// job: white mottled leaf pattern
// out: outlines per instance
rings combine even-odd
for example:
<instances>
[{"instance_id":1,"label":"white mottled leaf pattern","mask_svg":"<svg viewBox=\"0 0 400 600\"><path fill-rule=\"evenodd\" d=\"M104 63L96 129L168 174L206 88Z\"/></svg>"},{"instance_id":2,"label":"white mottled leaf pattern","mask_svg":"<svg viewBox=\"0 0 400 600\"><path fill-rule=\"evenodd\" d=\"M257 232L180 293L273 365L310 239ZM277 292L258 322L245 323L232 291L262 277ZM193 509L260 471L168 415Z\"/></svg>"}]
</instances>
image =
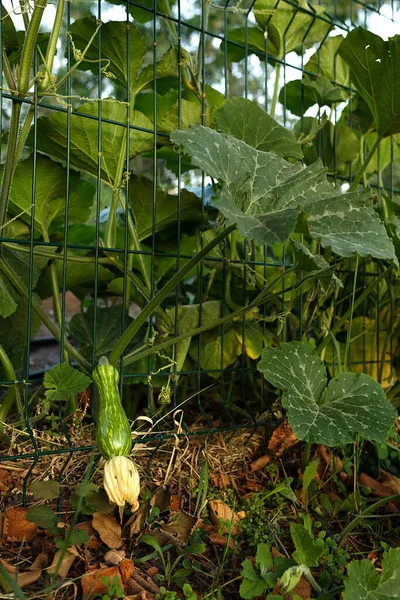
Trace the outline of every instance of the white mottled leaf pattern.
<instances>
[{"instance_id":1,"label":"white mottled leaf pattern","mask_svg":"<svg viewBox=\"0 0 400 600\"><path fill-rule=\"evenodd\" d=\"M388 433L396 418L396 412L388 400L380 384L366 374L343 373L327 384L326 370L316 351L306 344L299 342L281 343L277 348L264 348L258 367L268 382L284 391L282 403L287 412L289 422L292 426L297 437L311 443L321 443L331 447L341 443L352 443L358 434L367 439L380 442L385 441Z\"/></svg>"},{"instance_id":2,"label":"white mottled leaf pattern","mask_svg":"<svg viewBox=\"0 0 400 600\"><path fill-rule=\"evenodd\" d=\"M292 164L274 153L257 150L243 141L203 126L194 126L184 131L175 131L171 136L171 140L178 145L190 156L193 163L219 182L220 188L214 199L214 203L230 223L236 223L240 234L260 244L270 244L284 242L295 229L298 218L302 212L308 216L309 233L313 238L320 239L323 246L331 246L333 251L342 256L352 256L356 251L361 257L370 254L376 258L397 260L392 242L373 207L371 190L367 189L351 193L343 193L328 182L323 165L318 161L305 168L298 163Z\"/></svg>"}]
</instances>

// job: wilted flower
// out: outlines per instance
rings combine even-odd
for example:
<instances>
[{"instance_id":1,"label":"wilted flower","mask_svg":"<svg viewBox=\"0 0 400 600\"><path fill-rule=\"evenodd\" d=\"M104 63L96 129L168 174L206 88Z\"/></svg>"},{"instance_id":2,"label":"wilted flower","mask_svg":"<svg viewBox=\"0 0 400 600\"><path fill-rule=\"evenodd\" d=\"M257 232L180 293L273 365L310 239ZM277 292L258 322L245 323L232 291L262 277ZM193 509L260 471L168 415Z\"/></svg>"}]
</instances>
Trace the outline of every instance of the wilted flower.
<instances>
[{"instance_id":1,"label":"wilted flower","mask_svg":"<svg viewBox=\"0 0 400 600\"><path fill-rule=\"evenodd\" d=\"M132 512L136 511L139 506L138 498L140 491L140 477L137 468L131 459L125 456L114 456L105 463L104 472L104 487L110 501L120 506L124 506L127 501L132 505Z\"/></svg>"}]
</instances>

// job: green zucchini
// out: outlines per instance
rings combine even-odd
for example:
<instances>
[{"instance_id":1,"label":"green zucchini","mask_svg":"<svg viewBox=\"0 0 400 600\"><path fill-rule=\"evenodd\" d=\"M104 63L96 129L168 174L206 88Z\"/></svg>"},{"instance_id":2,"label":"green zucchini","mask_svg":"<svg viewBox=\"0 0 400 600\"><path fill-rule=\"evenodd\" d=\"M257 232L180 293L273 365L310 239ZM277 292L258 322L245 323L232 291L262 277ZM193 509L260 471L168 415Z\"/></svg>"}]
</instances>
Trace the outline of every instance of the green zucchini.
<instances>
[{"instance_id":1,"label":"green zucchini","mask_svg":"<svg viewBox=\"0 0 400 600\"><path fill-rule=\"evenodd\" d=\"M121 403L118 386L119 378L119 372L113 365L109 364L107 358L102 357L92 374L92 378L95 384L98 396L97 403L96 439L100 452L104 458L109 459L115 456L124 456L129 455L132 445L132 438L130 424Z\"/></svg>"}]
</instances>

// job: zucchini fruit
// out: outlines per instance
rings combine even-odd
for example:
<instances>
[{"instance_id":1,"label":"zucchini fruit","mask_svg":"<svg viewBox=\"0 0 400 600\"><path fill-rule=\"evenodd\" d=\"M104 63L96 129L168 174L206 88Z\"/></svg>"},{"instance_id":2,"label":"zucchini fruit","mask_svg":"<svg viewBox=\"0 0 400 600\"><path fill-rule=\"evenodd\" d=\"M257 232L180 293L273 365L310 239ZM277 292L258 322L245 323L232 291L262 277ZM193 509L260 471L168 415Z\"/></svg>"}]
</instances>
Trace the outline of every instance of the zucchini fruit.
<instances>
[{"instance_id":1,"label":"zucchini fruit","mask_svg":"<svg viewBox=\"0 0 400 600\"><path fill-rule=\"evenodd\" d=\"M118 385L119 379L119 372L113 365L109 364L106 357L101 357L98 365L94 370L92 374L92 378L95 384L98 396L98 404L96 430L96 438L97 444L101 453L104 458L109 459L115 456L124 456L129 455L132 447L132 438L130 425L121 402Z\"/></svg>"}]
</instances>

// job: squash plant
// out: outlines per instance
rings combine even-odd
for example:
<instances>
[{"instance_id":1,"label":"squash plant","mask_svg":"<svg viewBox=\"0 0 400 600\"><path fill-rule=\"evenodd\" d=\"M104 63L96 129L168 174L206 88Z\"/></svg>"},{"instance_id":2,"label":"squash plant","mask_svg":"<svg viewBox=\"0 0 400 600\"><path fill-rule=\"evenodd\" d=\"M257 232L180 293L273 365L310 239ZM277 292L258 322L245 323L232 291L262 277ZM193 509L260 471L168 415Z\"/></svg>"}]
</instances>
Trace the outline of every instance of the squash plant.
<instances>
[{"instance_id":1,"label":"squash plant","mask_svg":"<svg viewBox=\"0 0 400 600\"><path fill-rule=\"evenodd\" d=\"M125 21L102 23L89 14L73 22L68 33L67 55L72 57L69 73L55 73L54 60L64 20L64 1L59 1L52 31L44 38L40 29L47 1L35 2L26 32L18 32L3 7L3 72L8 88L11 112L0 199L1 260L0 265L0 359L9 381L16 380L13 361L27 349L26 327L33 338L42 322L61 345L66 366L73 360L88 375L102 355L114 366L122 358L132 374L143 373L143 361L152 355L152 372L174 376L188 363L215 371L231 364L241 355L258 360L263 347L276 339L262 324L286 318L277 309L281 301L294 304L299 293L314 286L329 293L335 285L334 258L358 256L396 266L396 219L391 220L390 236L381 217L387 221L396 214L378 214L371 189L358 186L373 158L372 149L364 161L352 154L340 158L341 164L360 164L349 194L330 182L324 166L332 165L325 155L322 162L310 151L322 129L320 122L294 133L273 119L279 96L279 76L273 94L269 115L258 103L242 98L227 98L201 79L201 62L178 43L174 23L167 19L168 35L162 55L154 55L156 64L145 64L146 55L151 46L139 11L134 9L128 30ZM367 103L372 125L367 132L377 134L374 152L382 140L397 132L397 96L390 97L394 112L382 119L387 110L354 72L350 51L364 41L364 30L356 30L336 47L328 35L331 27L320 6L317 12L325 18L311 23L307 12L293 20L293 7L281 5L272 15L270 3L261 0L253 5L257 26L250 32L249 47L269 30L269 54L281 61L289 50L301 51L306 31L309 44L322 43L324 79L302 82L318 105L348 100L332 81L331 58L339 53L343 86L352 74L360 99ZM198 168L212 179L207 207L190 184L175 195L147 176L146 160L154 180L156 149L171 173L185 173L189 184L195 182ZM83 300L89 295L94 299L92 309L75 316L69 328L79 343L78 351L66 336L60 292L70 289ZM107 79L109 98L75 98L68 83L78 73ZM272 262L282 258L282 243L294 263L283 271L274 267L264 273L247 265L243 248L250 248L253 256ZM122 307L99 309L94 302L99 298L122 298ZM2 408L3 421L14 399L18 403L18 388L12 385ZM193 278L198 282L207 275L207 299L190 288ZM53 297L56 323L42 310L41 299ZM222 360L222 325L232 345L227 359ZM387 53L398 44L395 36L393 45L371 44L371 52ZM73 411L77 385L70 394L64 385L63 393ZM132 299L142 310L133 320L127 313ZM343 149L348 149L349 125L343 124ZM180 308L175 309L177 289L183 296ZM374 75L379 76L388 63L378 68L375 60ZM228 54L227 60L241 61L241 56ZM232 29L227 40L233 38L242 34ZM185 233L176 241L176 228ZM178 259L168 257L178 249Z\"/></svg>"}]
</instances>

